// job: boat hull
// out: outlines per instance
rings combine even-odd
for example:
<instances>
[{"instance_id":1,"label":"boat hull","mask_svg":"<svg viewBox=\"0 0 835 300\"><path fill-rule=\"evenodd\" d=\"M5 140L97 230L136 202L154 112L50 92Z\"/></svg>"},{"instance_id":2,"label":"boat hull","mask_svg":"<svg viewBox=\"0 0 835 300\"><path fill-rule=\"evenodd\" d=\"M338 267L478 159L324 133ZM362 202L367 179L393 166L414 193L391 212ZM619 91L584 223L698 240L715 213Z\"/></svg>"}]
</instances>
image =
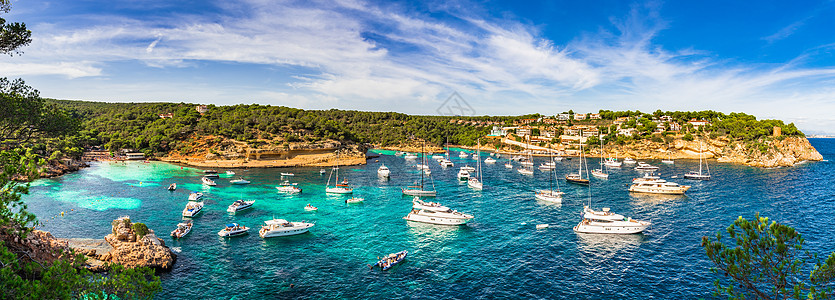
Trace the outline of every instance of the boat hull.
<instances>
[{"instance_id":1,"label":"boat hull","mask_svg":"<svg viewBox=\"0 0 835 300\"><path fill-rule=\"evenodd\" d=\"M562 201L562 196L560 195L555 195L551 193L545 192L537 192L534 197L538 200L555 203L561 203Z\"/></svg>"},{"instance_id":2,"label":"boat hull","mask_svg":"<svg viewBox=\"0 0 835 300\"><path fill-rule=\"evenodd\" d=\"M259 235L263 238L268 238L288 236L297 235L307 233L309 232L309 227L307 228L303 228L287 230L275 230L263 232L259 232Z\"/></svg>"},{"instance_id":3,"label":"boat hull","mask_svg":"<svg viewBox=\"0 0 835 300\"><path fill-rule=\"evenodd\" d=\"M469 222L472 218L449 218L434 216L430 216L422 215L415 213L410 213L403 219L409 221L432 224L439 225L444 225L453 226L464 225Z\"/></svg>"},{"instance_id":4,"label":"boat hull","mask_svg":"<svg viewBox=\"0 0 835 300\"><path fill-rule=\"evenodd\" d=\"M685 179L698 180L710 180L711 176L710 175L692 174L685 174L684 177Z\"/></svg>"},{"instance_id":5,"label":"boat hull","mask_svg":"<svg viewBox=\"0 0 835 300\"><path fill-rule=\"evenodd\" d=\"M333 187L335 188L326 188L326 193L339 194L351 194L353 193L353 189L349 188Z\"/></svg>"},{"instance_id":6,"label":"boat hull","mask_svg":"<svg viewBox=\"0 0 835 300\"><path fill-rule=\"evenodd\" d=\"M649 226L643 224L611 226L603 226L592 224L583 224L581 223L574 227L573 231L580 233L603 234L634 234L641 233Z\"/></svg>"},{"instance_id":7,"label":"boat hull","mask_svg":"<svg viewBox=\"0 0 835 300\"><path fill-rule=\"evenodd\" d=\"M580 179L570 178L566 178L566 181L570 183L581 185L589 185L589 180L587 179Z\"/></svg>"},{"instance_id":8,"label":"boat hull","mask_svg":"<svg viewBox=\"0 0 835 300\"><path fill-rule=\"evenodd\" d=\"M415 189L402 189L402 193L405 195L414 196L422 196L435 197L437 193L436 191L419 190Z\"/></svg>"}]
</instances>

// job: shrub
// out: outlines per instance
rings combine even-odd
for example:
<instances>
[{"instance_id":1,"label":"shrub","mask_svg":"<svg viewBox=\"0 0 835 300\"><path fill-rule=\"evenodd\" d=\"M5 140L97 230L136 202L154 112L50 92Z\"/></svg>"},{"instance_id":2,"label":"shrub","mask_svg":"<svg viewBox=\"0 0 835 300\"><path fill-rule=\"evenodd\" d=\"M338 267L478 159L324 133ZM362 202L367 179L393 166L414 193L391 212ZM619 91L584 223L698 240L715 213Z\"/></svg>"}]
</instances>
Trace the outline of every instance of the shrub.
<instances>
[{"instance_id":1,"label":"shrub","mask_svg":"<svg viewBox=\"0 0 835 300\"><path fill-rule=\"evenodd\" d=\"M694 139L692 135L693 134L688 133L684 135L683 139L687 141L693 141Z\"/></svg>"},{"instance_id":2,"label":"shrub","mask_svg":"<svg viewBox=\"0 0 835 300\"><path fill-rule=\"evenodd\" d=\"M140 238L141 238L148 234L149 230L147 226L143 223L134 223L131 227L136 235Z\"/></svg>"}]
</instances>

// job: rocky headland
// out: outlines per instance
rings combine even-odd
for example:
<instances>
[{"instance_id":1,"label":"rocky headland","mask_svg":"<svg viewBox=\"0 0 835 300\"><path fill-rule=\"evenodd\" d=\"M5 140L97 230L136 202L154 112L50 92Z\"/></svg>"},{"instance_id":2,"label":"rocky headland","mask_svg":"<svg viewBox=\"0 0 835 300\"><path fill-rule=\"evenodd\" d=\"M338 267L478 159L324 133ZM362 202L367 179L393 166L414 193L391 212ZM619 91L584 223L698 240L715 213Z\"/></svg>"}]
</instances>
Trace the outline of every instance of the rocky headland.
<instances>
[{"instance_id":1,"label":"rocky headland","mask_svg":"<svg viewBox=\"0 0 835 300\"><path fill-rule=\"evenodd\" d=\"M107 263L117 263L129 268L144 267L150 267L157 270L170 270L176 260L176 254L171 251L160 238L159 239L150 228L147 233L142 235L136 231L129 217L122 217L112 221L112 232L102 239L67 239L66 244L78 252L87 256L90 269L94 271L104 271Z\"/></svg>"}]
</instances>

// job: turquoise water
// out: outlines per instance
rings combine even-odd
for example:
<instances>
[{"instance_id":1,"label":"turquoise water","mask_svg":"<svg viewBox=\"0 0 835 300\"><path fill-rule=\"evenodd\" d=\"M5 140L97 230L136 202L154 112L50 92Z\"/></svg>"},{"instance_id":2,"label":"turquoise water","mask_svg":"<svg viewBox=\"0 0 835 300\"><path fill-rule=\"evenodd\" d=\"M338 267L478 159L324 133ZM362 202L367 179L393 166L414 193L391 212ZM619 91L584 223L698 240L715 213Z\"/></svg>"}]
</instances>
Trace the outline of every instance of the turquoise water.
<instances>
[{"instance_id":1,"label":"turquoise water","mask_svg":"<svg viewBox=\"0 0 835 300\"><path fill-rule=\"evenodd\" d=\"M474 191L455 178L458 167L476 161L451 155L457 167L447 170L431 165L439 202L477 217L465 227L447 227L407 222L401 218L410 211L411 198L401 196L400 188L418 179L420 174L400 157L384 154L363 166L342 167L341 172L355 187L355 196L365 198L365 203L345 205L346 196L327 196L323 189L329 175L319 175L318 168L233 170L254 184L243 186L229 185L230 176L222 174L216 188L200 185L201 169L156 162L100 163L61 178L38 180L25 198L31 210L45 223L44 228L59 237L101 238L110 232L110 221L124 214L145 223L179 254L173 271L161 274L163 287L159 300L191 297L245 299L297 298L418 298L449 299L460 298L625 299L650 298L675 299L710 298L713 277L700 244L701 237L724 229L740 215L750 218L756 212L796 227L803 235L809 248L818 251L835 249L835 233L830 219L820 218L819 212L833 210L832 191L835 175L835 140L813 138L812 142L828 161L806 163L790 168L764 170L710 162L714 180L702 182L668 178L697 168L697 161L678 160L672 167L653 160L665 178L693 186L686 196L637 196L626 191L631 179L640 175L629 167L614 171L608 180L592 179L591 189L559 182L566 195L561 206L534 201L533 190L548 187L547 174L537 170L533 179L504 168L504 160L484 167L485 191ZM609 207L617 213L654 222L646 234L621 236L575 234L571 228L578 223L582 206L590 200L594 208ZM194 230L184 239L173 242L167 234L179 223L188 194L192 189L205 193L207 206L195 222ZM256 233L259 224L273 217L317 223L307 235L262 240ZM407 260L387 272L367 269L376 257L402 250L410 251ZM304 192L294 197L277 193L274 187L281 181L279 172L293 172ZM231 221L253 228L248 236L223 240L215 233ZM230 216L224 209L236 199L256 200L253 210ZM391 181L378 180L375 169L383 162L392 170ZM576 168L577 158L557 164L558 177ZM307 202L319 207L319 212L304 212ZM164 189L174 181L180 186L174 193ZM535 230L535 224L550 223L549 229Z\"/></svg>"}]
</instances>

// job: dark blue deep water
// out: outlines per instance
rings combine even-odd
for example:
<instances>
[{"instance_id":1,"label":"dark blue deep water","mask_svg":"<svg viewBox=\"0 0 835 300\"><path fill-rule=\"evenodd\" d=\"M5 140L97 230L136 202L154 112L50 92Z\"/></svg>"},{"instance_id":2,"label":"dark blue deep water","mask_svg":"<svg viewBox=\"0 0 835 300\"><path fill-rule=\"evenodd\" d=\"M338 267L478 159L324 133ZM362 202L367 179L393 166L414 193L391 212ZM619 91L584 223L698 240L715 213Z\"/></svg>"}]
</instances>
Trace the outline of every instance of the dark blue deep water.
<instances>
[{"instance_id":1,"label":"dark blue deep water","mask_svg":"<svg viewBox=\"0 0 835 300\"><path fill-rule=\"evenodd\" d=\"M661 175L668 180L693 185L686 196L637 196L626 191L631 179L640 175L629 167L614 171L608 180L592 179L591 189L559 182L566 195L562 206L536 202L532 190L548 187L547 174L537 170L533 179L504 168L504 160L484 167L485 191L473 191L454 177L459 166L476 161L459 159L454 151L455 169L443 170L434 163L432 167L439 202L477 217L465 227L447 227L407 222L401 218L410 211L411 198L401 196L400 188L419 178L419 173L402 158L384 154L363 166L342 167L342 172L356 188L354 196L366 198L364 204L345 205L343 196L326 196L323 189L328 176L320 176L316 168L234 170L254 183L247 186L230 186L228 176L222 174L217 188L199 185L202 170L163 163L100 163L71 175L36 181L25 201L56 237L101 238L110 232L110 221L125 214L135 221L145 222L179 255L172 272L161 274L163 288L159 300L193 297L235 299L310 298L420 298L443 299L503 298L548 299L681 299L710 298L714 278L700 244L701 237L723 230L739 216L751 218L755 212L798 228L806 240L808 249L818 253L835 249L835 228L829 216L834 209L835 139L811 139L812 144L824 155L824 161L804 163L790 168L762 169L710 162L713 180L704 182L669 178L697 168L698 161L679 160L672 166L647 161L661 167ZM593 208L609 207L615 212L654 223L643 235L616 236L575 234L571 229L579 221L582 206L590 200ZM207 205L189 237L174 242L167 236L179 221L190 190L204 191ZM308 234L263 240L256 233L259 224L273 217L317 223ZM378 256L405 249L411 253L405 262L385 272L366 267ZM304 192L296 197L276 193L280 172L294 172ZM226 240L215 235L228 222L236 222L252 227L250 235ZM254 210L230 216L225 210L234 199L256 199ZM391 181L379 181L375 171L382 162L392 169ZM559 163L558 177L576 168L577 158ZM319 212L307 212L302 209L307 202L319 207ZM173 194L164 188L173 181L180 185ZM535 230L535 224L550 223L549 229Z\"/></svg>"}]
</instances>

